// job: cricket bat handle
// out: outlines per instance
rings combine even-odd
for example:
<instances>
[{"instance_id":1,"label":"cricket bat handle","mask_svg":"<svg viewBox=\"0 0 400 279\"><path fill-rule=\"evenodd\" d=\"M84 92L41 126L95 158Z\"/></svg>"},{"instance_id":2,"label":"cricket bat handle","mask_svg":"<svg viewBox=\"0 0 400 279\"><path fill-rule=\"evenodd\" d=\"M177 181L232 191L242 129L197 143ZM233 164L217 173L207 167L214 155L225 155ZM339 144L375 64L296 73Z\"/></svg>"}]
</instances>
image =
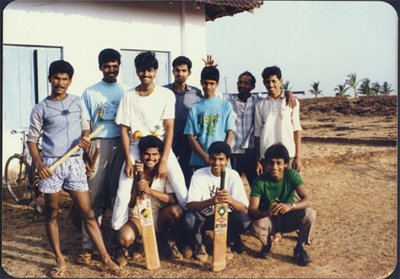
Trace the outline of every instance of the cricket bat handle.
<instances>
[{"instance_id":1,"label":"cricket bat handle","mask_svg":"<svg viewBox=\"0 0 400 279\"><path fill-rule=\"evenodd\" d=\"M142 180L143 178L143 173L140 171L139 170L137 176L138 174L138 181ZM143 197L143 193L144 195L143 191L139 191L139 195L142 199Z\"/></svg>"},{"instance_id":2,"label":"cricket bat handle","mask_svg":"<svg viewBox=\"0 0 400 279\"><path fill-rule=\"evenodd\" d=\"M65 154L49 167L52 172L66 160L79 150L80 148L79 144L77 144L70 150ZM101 125L99 126L86 137L90 140L96 135L103 129L104 129L104 125Z\"/></svg>"},{"instance_id":3,"label":"cricket bat handle","mask_svg":"<svg viewBox=\"0 0 400 279\"><path fill-rule=\"evenodd\" d=\"M225 168L221 170L221 177L220 186L220 190L224 190L225 186L225 180L226 172Z\"/></svg>"}]
</instances>

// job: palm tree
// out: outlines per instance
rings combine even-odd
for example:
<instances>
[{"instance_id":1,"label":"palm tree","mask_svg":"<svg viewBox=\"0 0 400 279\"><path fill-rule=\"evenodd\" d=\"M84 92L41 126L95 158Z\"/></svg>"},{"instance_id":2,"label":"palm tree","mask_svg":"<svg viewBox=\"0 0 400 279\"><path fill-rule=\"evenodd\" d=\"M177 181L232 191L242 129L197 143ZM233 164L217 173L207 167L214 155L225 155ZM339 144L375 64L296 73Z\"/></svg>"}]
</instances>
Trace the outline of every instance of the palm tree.
<instances>
[{"instance_id":1,"label":"palm tree","mask_svg":"<svg viewBox=\"0 0 400 279\"><path fill-rule=\"evenodd\" d=\"M291 87L289 87L290 81L287 81L282 84L282 89L285 91L290 91L291 89Z\"/></svg>"},{"instance_id":2,"label":"palm tree","mask_svg":"<svg viewBox=\"0 0 400 279\"><path fill-rule=\"evenodd\" d=\"M346 76L349 78L344 82L347 84L352 88L353 88L354 92L354 97L357 98L357 85L359 81L357 81L356 73L352 73Z\"/></svg>"},{"instance_id":3,"label":"palm tree","mask_svg":"<svg viewBox=\"0 0 400 279\"><path fill-rule=\"evenodd\" d=\"M368 96L372 95L372 89L371 91L370 80L368 78L364 78L361 82L360 86L357 91L357 93L358 93Z\"/></svg>"},{"instance_id":4,"label":"palm tree","mask_svg":"<svg viewBox=\"0 0 400 279\"><path fill-rule=\"evenodd\" d=\"M342 85L336 85L338 86L334 88L334 90L336 93L337 91L336 96L348 96L350 95L346 95L346 91L350 88L345 86L347 86L347 83L346 83Z\"/></svg>"},{"instance_id":5,"label":"palm tree","mask_svg":"<svg viewBox=\"0 0 400 279\"><path fill-rule=\"evenodd\" d=\"M388 95L392 92L393 92L395 91L391 88L391 84L390 84L386 81L382 84L380 93L384 95Z\"/></svg>"},{"instance_id":6,"label":"palm tree","mask_svg":"<svg viewBox=\"0 0 400 279\"><path fill-rule=\"evenodd\" d=\"M373 95L378 96L379 92L380 94L381 88L381 84L380 86L379 82L375 82L371 84L371 90Z\"/></svg>"},{"instance_id":7,"label":"palm tree","mask_svg":"<svg viewBox=\"0 0 400 279\"><path fill-rule=\"evenodd\" d=\"M309 90L310 93L315 95L316 98L319 94L323 93L321 92L323 91L319 89L319 81L317 82L313 82L313 84L311 84L312 89Z\"/></svg>"}]
</instances>

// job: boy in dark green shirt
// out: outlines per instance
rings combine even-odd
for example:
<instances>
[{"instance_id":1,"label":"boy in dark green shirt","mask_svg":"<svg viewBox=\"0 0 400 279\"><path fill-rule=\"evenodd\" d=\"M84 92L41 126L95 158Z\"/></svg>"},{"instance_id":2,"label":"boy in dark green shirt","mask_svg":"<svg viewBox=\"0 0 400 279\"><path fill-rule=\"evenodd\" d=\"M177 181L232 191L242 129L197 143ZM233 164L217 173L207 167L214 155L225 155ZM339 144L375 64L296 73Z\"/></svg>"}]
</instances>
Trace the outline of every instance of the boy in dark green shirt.
<instances>
[{"instance_id":1,"label":"boy in dark green shirt","mask_svg":"<svg viewBox=\"0 0 400 279\"><path fill-rule=\"evenodd\" d=\"M267 258L272 246L272 235L278 232L291 232L299 229L297 244L294 250L294 258L297 263L304 266L309 264L311 260L304 249L304 244L309 242L315 223L316 215L316 211L311 208L312 195L304 185L303 181L299 173L292 169L287 168L289 160L288 152L285 146L279 143L271 146L266 151L262 161L264 173L253 182L250 195L249 214L255 220L251 227L252 234L262 241L263 246L260 253L260 257ZM294 196L296 191L301 200L295 202Z\"/></svg>"}]
</instances>

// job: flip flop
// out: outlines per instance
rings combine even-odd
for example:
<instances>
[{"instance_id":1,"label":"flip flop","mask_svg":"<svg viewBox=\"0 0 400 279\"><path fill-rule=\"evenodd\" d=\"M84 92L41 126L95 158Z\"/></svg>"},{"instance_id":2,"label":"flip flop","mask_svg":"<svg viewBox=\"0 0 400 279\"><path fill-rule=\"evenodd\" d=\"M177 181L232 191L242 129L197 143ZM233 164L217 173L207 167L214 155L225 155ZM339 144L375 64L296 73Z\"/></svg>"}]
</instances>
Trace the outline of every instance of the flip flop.
<instances>
[{"instance_id":1,"label":"flip flop","mask_svg":"<svg viewBox=\"0 0 400 279\"><path fill-rule=\"evenodd\" d=\"M55 278L61 278L65 277L66 270L66 266L64 265L59 267L60 266L54 267L52 268L49 273L50 277Z\"/></svg>"},{"instance_id":2,"label":"flip flop","mask_svg":"<svg viewBox=\"0 0 400 279\"><path fill-rule=\"evenodd\" d=\"M85 251L78 255L78 256L76 260L77 263L80 264L86 265L90 263L92 258L92 253L88 252L90 251Z\"/></svg>"},{"instance_id":3,"label":"flip flop","mask_svg":"<svg viewBox=\"0 0 400 279\"><path fill-rule=\"evenodd\" d=\"M128 275L128 271L118 266L117 267L105 269L101 268L102 271L104 272L108 272L112 274L112 275L119 276L119 277Z\"/></svg>"}]
</instances>

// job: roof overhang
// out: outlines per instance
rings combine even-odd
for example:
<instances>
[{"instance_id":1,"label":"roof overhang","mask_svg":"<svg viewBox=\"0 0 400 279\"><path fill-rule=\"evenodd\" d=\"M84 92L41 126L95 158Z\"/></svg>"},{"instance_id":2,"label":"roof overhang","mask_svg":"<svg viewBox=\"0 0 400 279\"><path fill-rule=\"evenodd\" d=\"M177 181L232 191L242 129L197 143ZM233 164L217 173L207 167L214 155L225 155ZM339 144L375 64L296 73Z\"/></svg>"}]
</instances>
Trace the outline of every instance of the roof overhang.
<instances>
[{"instance_id":1,"label":"roof overhang","mask_svg":"<svg viewBox=\"0 0 400 279\"><path fill-rule=\"evenodd\" d=\"M218 18L226 16L232 16L235 14L247 11L251 12L255 9L260 7L263 3L263 1L253 0L233 0L229 1L209 0L195 0L196 3L201 3L205 5L206 21L212 21Z\"/></svg>"}]
</instances>

